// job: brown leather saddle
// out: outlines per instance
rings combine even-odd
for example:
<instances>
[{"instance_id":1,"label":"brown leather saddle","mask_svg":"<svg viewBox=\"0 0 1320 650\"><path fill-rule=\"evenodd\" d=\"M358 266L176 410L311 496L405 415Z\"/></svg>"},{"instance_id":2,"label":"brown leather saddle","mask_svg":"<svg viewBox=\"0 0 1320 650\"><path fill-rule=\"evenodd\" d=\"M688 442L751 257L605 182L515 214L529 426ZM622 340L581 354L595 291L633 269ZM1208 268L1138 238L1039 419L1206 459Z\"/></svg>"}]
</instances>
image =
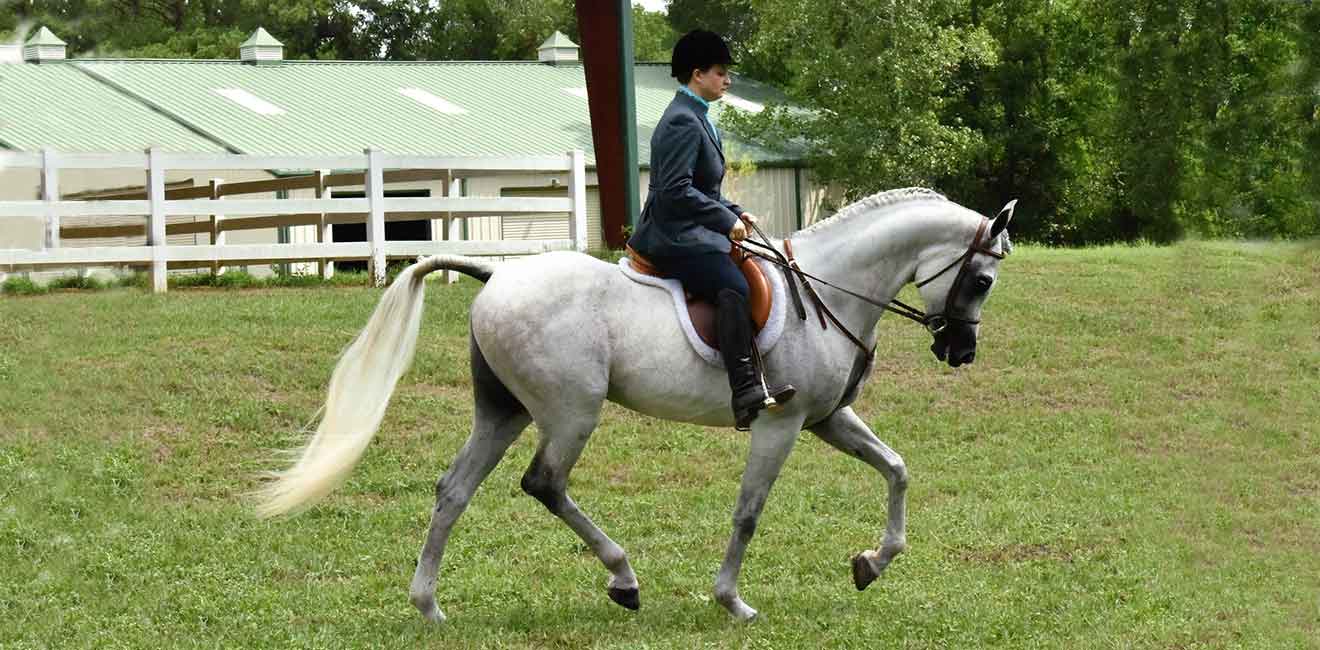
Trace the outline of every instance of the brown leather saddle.
<instances>
[{"instance_id":1,"label":"brown leather saddle","mask_svg":"<svg viewBox=\"0 0 1320 650\"><path fill-rule=\"evenodd\" d=\"M765 325L770 315L772 303L772 288L760 267L751 257L737 247L731 251L730 256L742 272L750 287L749 310L756 331L759 332ZM702 340L713 348L719 349L715 323L715 305L697 298L685 290L688 312L696 332ZM661 272L648 260L629 246L627 252L633 270L644 275L664 278L668 277Z\"/></svg>"}]
</instances>

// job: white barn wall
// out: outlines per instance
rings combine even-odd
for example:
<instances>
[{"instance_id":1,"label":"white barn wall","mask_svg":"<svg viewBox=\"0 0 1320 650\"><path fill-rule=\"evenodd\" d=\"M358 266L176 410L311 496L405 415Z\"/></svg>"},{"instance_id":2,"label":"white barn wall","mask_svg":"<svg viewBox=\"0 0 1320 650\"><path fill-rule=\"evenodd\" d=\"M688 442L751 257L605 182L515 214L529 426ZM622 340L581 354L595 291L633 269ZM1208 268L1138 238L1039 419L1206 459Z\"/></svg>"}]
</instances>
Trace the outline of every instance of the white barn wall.
<instances>
[{"instance_id":1,"label":"white barn wall","mask_svg":"<svg viewBox=\"0 0 1320 650\"><path fill-rule=\"evenodd\" d=\"M530 188L566 188L568 184L568 172L553 174L504 175L468 178L465 184L465 195L473 197L499 198L506 189L526 190ZM588 169L585 184L588 188L588 207L589 222L593 217L596 223L588 225L588 249L598 249L604 247L600 235L600 217L599 194L596 190L599 183L597 173ZM503 216L468 218L467 233L470 240L499 240L506 232ZM568 216L554 214L537 218L548 222L545 228L525 228L520 229L528 235L515 238L522 239L538 238L548 232L561 232L558 225L562 221L562 236L567 237L568 227Z\"/></svg>"},{"instance_id":2,"label":"white barn wall","mask_svg":"<svg viewBox=\"0 0 1320 650\"><path fill-rule=\"evenodd\" d=\"M803 169L800 176L803 205L803 228L807 227L832 215L838 208L842 207L843 195L839 188L819 183L807 169Z\"/></svg>"},{"instance_id":3,"label":"white barn wall","mask_svg":"<svg viewBox=\"0 0 1320 650\"><path fill-rule=\"evenodd\" d=\"M8 218L0 219L0 249L41 249L44 239L44 219L36 216L25 218ZM35 200L40 198L40 169L31 169L6 168L0 170L0 200Z\"/></svg>"}]
</instances>

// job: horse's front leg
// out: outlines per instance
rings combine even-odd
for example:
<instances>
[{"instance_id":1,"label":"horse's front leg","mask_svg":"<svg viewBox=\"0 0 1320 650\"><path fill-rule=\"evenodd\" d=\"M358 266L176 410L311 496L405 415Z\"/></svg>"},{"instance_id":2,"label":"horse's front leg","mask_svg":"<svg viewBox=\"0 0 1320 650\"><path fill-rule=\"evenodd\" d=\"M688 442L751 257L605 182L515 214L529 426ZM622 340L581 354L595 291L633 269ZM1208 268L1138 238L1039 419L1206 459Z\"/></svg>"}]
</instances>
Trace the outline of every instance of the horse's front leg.
<instances>
[{"instance_id":1,"label":"horse's front leg","mask_svg":"<svg viewBox=\"0 0 1320 650\"><path fill-rule=\"evenodd\" d=\"M862 591L881 574L894 558L905 549L905 499L909 476L903 460L900 456L878 439L850 407L845 407L811 428L812 432L834 447L871 465L885 477L889 487L888 520L885 536L879 549L864 551L853 557L852 564L854 582L857 589Z\"/></svg>"},{"instance_id":2,"label":"horse's front leg","mask_svg":"<svg viewBox=\"0 0 1320 650\"><path fill-rule=\"evenodd\" d=\"M803 418L785 414L778 417L763 413L752 425L750 452L741 483L740 492L733 518L733 534L716 580L714 596L737 620L750 620L758 614L739 597L737 582L747 546L753 536L768 494L796 440L797 434L802 428Z\"/></svg>"}]
</instances>

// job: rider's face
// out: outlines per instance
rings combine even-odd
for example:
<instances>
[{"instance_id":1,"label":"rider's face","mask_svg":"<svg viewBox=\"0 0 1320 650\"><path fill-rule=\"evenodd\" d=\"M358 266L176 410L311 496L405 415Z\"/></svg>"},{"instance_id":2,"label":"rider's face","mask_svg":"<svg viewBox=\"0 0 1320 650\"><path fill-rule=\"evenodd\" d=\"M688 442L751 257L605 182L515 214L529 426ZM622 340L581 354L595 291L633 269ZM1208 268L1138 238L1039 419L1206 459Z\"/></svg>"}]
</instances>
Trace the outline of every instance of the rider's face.
<instances>
[{"instance_id":1,"label":"rider's face","mask_svg":"<svg viewBox=\"0 0 1320 650\"><path fill-rule=\"evenodd\" d=\"M714 101L719 99L725 94L731 83L731 76L727 67L723 64L715 64L709 69L704 71L699 69L693 71L689 87L707 101Z\"/></svg>"}]
</instances>

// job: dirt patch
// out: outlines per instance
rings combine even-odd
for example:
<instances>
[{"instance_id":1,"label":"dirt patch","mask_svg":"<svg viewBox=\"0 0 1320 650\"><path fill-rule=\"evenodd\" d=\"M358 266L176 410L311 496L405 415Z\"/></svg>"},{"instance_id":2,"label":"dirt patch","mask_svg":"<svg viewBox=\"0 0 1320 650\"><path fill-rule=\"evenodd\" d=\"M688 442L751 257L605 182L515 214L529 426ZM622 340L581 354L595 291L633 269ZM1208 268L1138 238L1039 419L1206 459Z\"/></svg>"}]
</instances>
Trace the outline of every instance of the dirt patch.
<instances>
[{"instance_id":1,"label":"dirt patch","mask_svg":"<svg viewBox=\"0 0 1320 650\"><path fill-rule=\"evenodd\" d=\"M161 464L173 457L174 451L170 442L188 434L182 427L175 425L162 423L148 427L142 431L141 437L150 444L150 456L157 464Z\"/></svg>"},{"instance_id":2,"label":"dirt patch","mask_svg":"<svg viewBox=\"0 0 1320 650\"><path fill-rule=\"evenodd\" d=\"M959 559L967 563L988 564L1015 564L1036 561L1049 561L1070 563L1087 548L1073 544L1056 544L1037 543L1033 544L1013 544L983 549L971 549L965 548L957 550Z\"/></svg>"}]
</instances>

